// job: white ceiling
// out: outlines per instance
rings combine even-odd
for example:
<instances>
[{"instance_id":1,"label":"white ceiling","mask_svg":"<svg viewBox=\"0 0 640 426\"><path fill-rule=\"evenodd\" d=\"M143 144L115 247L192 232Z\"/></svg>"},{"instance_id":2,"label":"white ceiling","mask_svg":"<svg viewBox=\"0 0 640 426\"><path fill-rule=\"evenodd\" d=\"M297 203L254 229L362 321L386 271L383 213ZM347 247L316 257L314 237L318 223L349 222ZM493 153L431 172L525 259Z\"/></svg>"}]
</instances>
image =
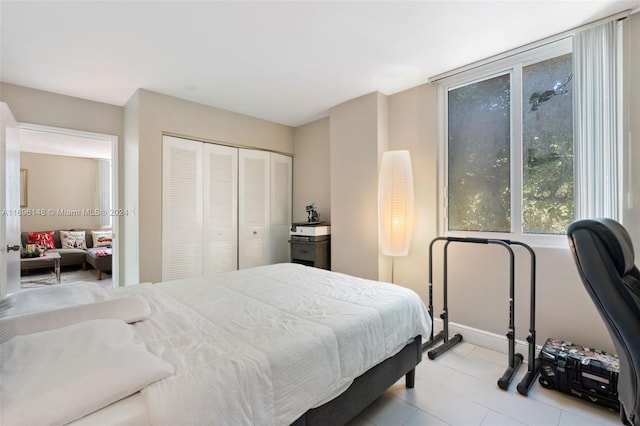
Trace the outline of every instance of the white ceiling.
<instances>
[{"instance_id":1,"label":"white ceiling","mask_svg":"<svg viewBox=\"0 0 640 426\"><path fill-rule=\"evenodd\" d=\"M640 5L640 0L468 1L317 1L224 1L0 1L0 79L6 82L122 106L138 88L142 88L293 126L303 124L326 115L330 107L374 91L390 94L424 83L429 77L490 56Z\"/></svg>"}]
</instances>

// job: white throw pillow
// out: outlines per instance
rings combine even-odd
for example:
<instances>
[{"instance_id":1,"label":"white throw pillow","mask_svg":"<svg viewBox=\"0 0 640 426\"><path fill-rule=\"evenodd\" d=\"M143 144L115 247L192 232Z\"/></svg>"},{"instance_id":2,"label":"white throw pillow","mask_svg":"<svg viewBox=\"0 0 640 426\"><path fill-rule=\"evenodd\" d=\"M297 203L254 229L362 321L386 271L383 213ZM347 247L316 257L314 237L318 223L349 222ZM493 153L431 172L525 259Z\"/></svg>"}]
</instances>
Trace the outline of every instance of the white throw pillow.
<instances>
[{"instance_id":1,"label":"white throw pillow","mask_svg":"<svg viewBox=\"0 0 640 426\"><path fill-rule=\"evenodd\" d=\"M112 231L91 231L91 234L93 243L93 247L112 247Z\"/></svg>"},{"instance_id":2,"label":"white throw pillow","mask_svg":"<svg viewBox=\"0 0 640 426\"><path fill-rule=\"evenodd\" d=\"M62 308L101 301L106 299L106 294L105 290L95 283L85 282L75 282L77 283L59 285L30 289L26 289L6 296L0 300L0 318L22 315L38 312L53 310Z\"/></svg>"},{"instance_id":3,"label":"white throw pillow","mask_svg":"<svg viewBox=\"0 0 640 426\"><path fill-rule=\"evenodd\" d=\"M85 231L65 231L61 230L60 232L61 248L65 249L66 248L86 249L86 238Z\"/></svg>"},{"instance_id":4,"label":"white throw pillow","mask_svg":"<svg viewBox=\"0 0 640 426\"><path fill-rule=\"evenodd\" d=\"M81 322L97 319L116 319L130 323L146 320L150 314L150 307L147 301L138 297L129 297L68 307L54 310L4 318L0 318L0 344L16 336L30 334L64 327Z\"/></svg>"},{"instance_id":5,"label":"white throw pillow","mask_svg":"<svg viewBox=\"0 0 640 426\"><path fill-rule=\"evenodd\" d=\"M17 337L0 344L0 425L62 425L89 414L138 391L151 384L173 374L174 367L147 351L146 347L136 336L132 326L118 320L92 320L53 330Z\"/></svg>"}]
</instances>

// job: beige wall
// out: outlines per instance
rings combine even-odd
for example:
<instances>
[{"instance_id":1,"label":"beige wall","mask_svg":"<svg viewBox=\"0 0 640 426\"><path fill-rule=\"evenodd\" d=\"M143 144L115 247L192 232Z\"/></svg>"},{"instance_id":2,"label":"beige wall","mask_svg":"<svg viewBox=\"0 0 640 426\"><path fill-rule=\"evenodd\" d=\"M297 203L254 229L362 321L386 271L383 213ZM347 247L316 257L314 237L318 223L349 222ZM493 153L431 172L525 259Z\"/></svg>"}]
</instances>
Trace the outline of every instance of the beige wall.
<instances>
[{"instance_id":1,"label":"beige wall","mask_svg":"<svg viewBox=\"0 0 640 426\"><path fill-rule=\"evenodd\" d=\"M42 231L60 229L81 228L98 229L100 225L98 216L85 215L81 214L73 216L76 211L99 209L98 190L98 161L94 159L22 152L20 156L20 168L27 170L27 186L28 192L27 207L29 211L46 211L46 215L21 216L21 231ZM58 210L63 210L71 213L62 213ZM56 213L51 213L52 208Z\"/></svg>"},{"instance_id":2,"label":"beige wall","mask_svg":"<svg viewBox=\"0 0 640 426\"><path fill-rule=\"evenodd\" d=\"M293 176L293 222L303 222L307 220L305 207L314 202L319 212L321 221L331 222L330 177L329 117L303 125L294 129L294 153Z\"/></svg>"},{"instance_id":3,"label":"beige wall","mask_svg":"<svg viewBox=\"0 0 640 426\"><path fill-rule=\"evenodd\" d=\"M18 122L43 125L112 135L116 135L121 142L123 134L123 124L122 107L92 101L53 93L11 84L0 82L0 100L6 102Z\"/></svg>"},{"instance_id":4,"label":"beige wall","mask_svg":"<svg viewBox=\"0 0 640 426\"><path fill-rule=\"evenodd\" d=\"M435 86L426 84L409 90L389 96L389 150L406 149L410 151L414 181L414 225L411 245L408 256L396 258L394 266L394 282L413 289L426 301L428 293L427 283L428 269L428 242L437 235L436 223L437 205L437 115L435 99Z\"/></svg>"},{"instance_id":5,"label":"beige wall","mask_svg":"<svg viewBox=\"0 0 640 426\"><path fill-rule=\"evenodd\" d=\"M381 154L386 148L387 135L380 135L380 110L386 111L387 97L377 93L372 93L331 108L330 113L330 146L331 224L332 228L331 245L331 265L333 270L372 279L378 279L380 266L377 231L377 186L378 164Z\"/></svg>"},{"instance_id":6,"label":"beige wall","mask_svg":"<svg viewBox=\"0 0 640 426\"><path fill-rule=\"evenodd\" d=\"M286 126L164 95L140 89L137 94L137 134L127 132L125 144L132 140L138 145L138 150L125 151L133 158L125 158L125 168L129 170L129 162L138 162L138 216L139 238L137 242L128 240L138 237L134 232L125 234L127 246L139 245L139 280L144 281L161 281L162 249L161 243L162 205L161 189L162 177L162 132L190 137L195 139L293 154L293 129ZM128 105L133 111L135 105Z\"/></svg>"}]
</instances>

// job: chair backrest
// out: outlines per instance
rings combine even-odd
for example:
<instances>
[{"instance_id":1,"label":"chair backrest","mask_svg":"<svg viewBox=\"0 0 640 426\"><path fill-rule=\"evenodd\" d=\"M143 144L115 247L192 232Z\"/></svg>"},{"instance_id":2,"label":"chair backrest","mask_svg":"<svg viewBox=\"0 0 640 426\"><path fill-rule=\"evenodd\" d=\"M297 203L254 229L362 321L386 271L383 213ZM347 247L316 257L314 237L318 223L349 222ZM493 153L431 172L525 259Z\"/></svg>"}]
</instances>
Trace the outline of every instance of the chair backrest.
<instances>
[{"instance_id":1,"label":"chair backrest","mask_svg":"<svg viewBox=\"0 0 640 426\"><path fill-rule=\"evenodd\" d=\"M618 380L618 392L621 405L621 413L630 424L640 424L639 386L640 382L640 272L634 264L634 249L629 235L622 225L612 219L589 219L576 221L570 225L567 231L570 246L581 278L586 289L603 319L610 334L620 361L620 372Z\"/></svg>"}]
</instances>

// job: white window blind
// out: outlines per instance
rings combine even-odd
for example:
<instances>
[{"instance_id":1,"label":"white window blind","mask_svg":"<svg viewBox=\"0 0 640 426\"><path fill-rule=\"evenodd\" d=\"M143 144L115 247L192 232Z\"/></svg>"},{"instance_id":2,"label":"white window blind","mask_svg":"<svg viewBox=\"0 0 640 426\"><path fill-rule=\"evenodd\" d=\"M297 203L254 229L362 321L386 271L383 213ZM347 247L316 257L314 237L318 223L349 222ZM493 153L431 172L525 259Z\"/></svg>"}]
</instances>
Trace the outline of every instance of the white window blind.
<instances>
[{"instance_id":1,"label":"white window blind","mask_svg":"<svg viewBox=\"0 0 640 426\"><path fill-rule=\"evenodd\" d=\"M618 22L614 21L578 32L574 35L574 96L575 112L574 116L576 204L576 218L608 217L620 221L621 149L617 133L618 126L617 101L617 68L618 64L617 45Z\"/></svg>"}]
</instances>

